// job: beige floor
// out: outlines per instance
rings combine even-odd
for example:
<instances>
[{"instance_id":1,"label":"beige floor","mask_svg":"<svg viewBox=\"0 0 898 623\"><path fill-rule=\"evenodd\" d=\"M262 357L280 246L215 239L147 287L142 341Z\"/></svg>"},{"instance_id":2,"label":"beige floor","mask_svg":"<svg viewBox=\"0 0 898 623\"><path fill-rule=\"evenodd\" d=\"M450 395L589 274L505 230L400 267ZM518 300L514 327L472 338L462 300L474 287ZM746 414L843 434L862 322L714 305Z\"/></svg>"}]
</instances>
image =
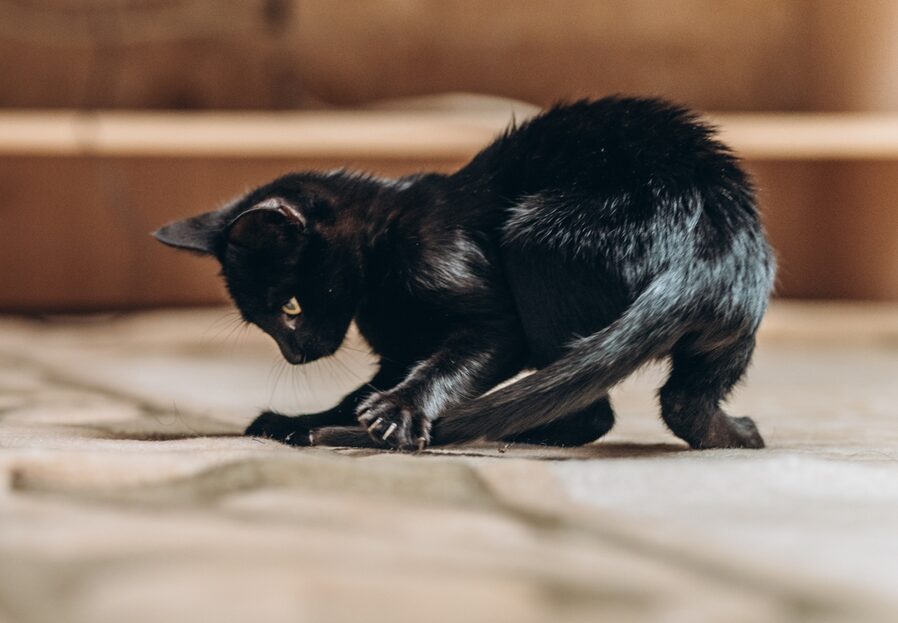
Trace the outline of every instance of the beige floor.
<instances>
[{"instance_id":1,"label":"beige floor","mask_svg":"<svg viewBox=\"0 0 898 623\"><path fill-rule=\"evenodd\" d=\"M368 362L356 350L303 370L283 367L266 337L237 329L227 310L176 312L38 323L11 319L0 321L0 622L257 621L898 621L898 308L779 305L770 313L750 378L730 403L733 413L754 415L770 446L764 451L688 451L665 431L657 417L653 394L664 370L649 368L613 392L620 423L606 441L570 451L491 446L413 456L329 449L299 450L236 435L260 407L309 409L326 404L364 375Z\"/></svg>"}]
</instances>

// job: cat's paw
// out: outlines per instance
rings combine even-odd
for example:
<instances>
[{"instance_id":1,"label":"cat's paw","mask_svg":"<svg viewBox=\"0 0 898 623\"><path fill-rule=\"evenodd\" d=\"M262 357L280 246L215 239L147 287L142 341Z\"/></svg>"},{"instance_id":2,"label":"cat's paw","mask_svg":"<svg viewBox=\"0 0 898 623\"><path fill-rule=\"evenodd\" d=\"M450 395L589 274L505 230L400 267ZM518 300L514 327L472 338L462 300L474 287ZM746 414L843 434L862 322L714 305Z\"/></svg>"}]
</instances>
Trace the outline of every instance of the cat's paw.
<instances>
[{"instance_id":1,"label":"cat's paw","mask_svg":"<svg viewBox=\"0 0 898 623\"><path fill-rule=\"evenodd\" d=\"M407 451L422 450L429 444L430 438L431 423L416 407L396 394L388 393L375 393L359 406L357 413L359 423L366 428L372 439L379 444L395 449Z\"/></svg>"},{"instance_id":2,"label":"cat's paw","mask_svg":"<svg viewBox=\"0 0 898 623\"><path fill-rule=\"evenodd\" d=\"M247 427L244 434L248 436L261 437L277 440L290 445L303 446L310 445L310 430L308 424L302 416L294 417L287 416L273 412L264 412Z\"/></svg>"},{"instance_id":3,"label":"cat's paw","mask_svg":"<svg viewBox=\"0 0 898 623\"><path fill-rule=\"evenodd\" d=\"M741 417L730 417L733 433L735 440L731 447L755 449L761 449L765 447L765 443L755 423L750 417L743 416Z\"/></svg>"},{"instance_id":4,"label":"cat's paw","mask_svg":"<svg viewBox=\"0 0 898 623\"><path fill-rule=\"evenodd\" d=\"M733 417L720 413L712 420L702 440L692 445L698 449L731 448L760 449L765 447L765 443L753 420L748 417Z\"/></svg>"}]
</instances>

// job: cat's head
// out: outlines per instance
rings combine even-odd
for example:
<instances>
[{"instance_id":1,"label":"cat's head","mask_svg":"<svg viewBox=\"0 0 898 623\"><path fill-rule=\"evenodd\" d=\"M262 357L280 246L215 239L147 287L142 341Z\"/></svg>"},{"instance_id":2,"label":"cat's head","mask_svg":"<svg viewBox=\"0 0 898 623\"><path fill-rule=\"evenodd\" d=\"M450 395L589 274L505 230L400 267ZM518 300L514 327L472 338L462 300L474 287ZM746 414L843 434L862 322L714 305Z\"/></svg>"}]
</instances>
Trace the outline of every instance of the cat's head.
<instances>
[{"instance_id":1,"label":"cat's head","mask_svg":"<svg viewBox=\"0 0 898 623\"><path fill-rule=\"evenodd\" d=\"M345 235L346 225L338 223L339 199L327 177L310 174L293 174L261 187L220 209L168 224L152 234L160 241L173 247L215 257L220 262L227 289L244 319L258 326L276 341L285 359L293 364L304 363L332 354L342 343L358 304L358 284L360 269L357 249Z\"/></svg>"}]
</instances>

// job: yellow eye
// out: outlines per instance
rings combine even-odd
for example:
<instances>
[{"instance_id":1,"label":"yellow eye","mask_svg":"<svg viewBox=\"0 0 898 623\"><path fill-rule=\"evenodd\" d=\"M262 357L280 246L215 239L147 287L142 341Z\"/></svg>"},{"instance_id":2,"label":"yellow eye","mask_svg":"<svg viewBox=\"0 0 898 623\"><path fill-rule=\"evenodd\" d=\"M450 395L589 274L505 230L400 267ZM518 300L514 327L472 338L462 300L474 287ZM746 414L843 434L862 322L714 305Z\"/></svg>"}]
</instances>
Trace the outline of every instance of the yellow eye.
<instances>
[{"instance_id":1,"label":"yellow eye","mask_svg":"<svg viewBox=\"0 0 898 623\"><path fill-rule=\"evenodd\" d=\"M302 312L301 308L295 297L292 297L287 303L283 305L281 309L286 315L293 316L299 316Z\"/></svg>"}]
</instances>

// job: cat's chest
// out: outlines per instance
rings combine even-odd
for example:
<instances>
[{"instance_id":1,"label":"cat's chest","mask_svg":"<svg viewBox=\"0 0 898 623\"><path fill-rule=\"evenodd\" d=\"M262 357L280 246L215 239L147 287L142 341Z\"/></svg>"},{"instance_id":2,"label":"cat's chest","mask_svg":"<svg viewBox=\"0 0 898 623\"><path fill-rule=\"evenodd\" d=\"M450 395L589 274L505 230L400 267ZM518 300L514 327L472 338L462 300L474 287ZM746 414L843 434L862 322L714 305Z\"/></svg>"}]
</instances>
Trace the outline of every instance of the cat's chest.
<instances>
[{"instance_id":1,"label":"cat's chest","mask_svg":"<svg viewBox=\"0 0 898 623\"><path fill-rule=\"evenodd\" d=\"M383 356L410 362L430 355L448 333L450 312L457 295L453 289L453 284L432 277L433 257L446 255L436 250L440 241L416 230L399 239L370 266L355 320L360 331L375 351Z\"/></svg>"},{"instance_id":2,"label":"cat's chest","mask_svg":"<svg viewBox=\"0 0 898 623\"><path fill-rule=\"evenodd\" d=\"M355 322L377 354L409 362L431 355L476 310L481 315L496 307L497 290L495 272L484 248L474 242L472 234L457 227L437 230L421 230L402 238L369 273Z\"/></svg>"},{"instance_id":3,"label":"cat's chest","mask_svg":"<svg viewBox=\"0 0 898 623\"><path fill-rule=\"evenodd\" d=\"M355 320L360 332L377 354L396 360L411 362L427 355L433 351L441 337L446 334L448 326L448 314L415 296L401 288L388 286L384 286L367 294L361 302Z\"/></svg>"}]
</instances>

